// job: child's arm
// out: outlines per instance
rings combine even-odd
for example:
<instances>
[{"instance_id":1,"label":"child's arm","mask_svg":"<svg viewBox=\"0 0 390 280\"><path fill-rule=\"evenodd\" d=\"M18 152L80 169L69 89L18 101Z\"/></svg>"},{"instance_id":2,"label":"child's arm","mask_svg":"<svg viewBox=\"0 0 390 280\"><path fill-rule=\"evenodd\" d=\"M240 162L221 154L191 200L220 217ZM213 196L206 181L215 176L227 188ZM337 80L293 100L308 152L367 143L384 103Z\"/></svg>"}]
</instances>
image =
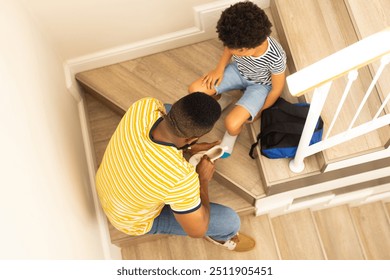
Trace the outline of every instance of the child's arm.
<instances>
[{"instance_id":1,"label":"child's arm","mask_svg":"<svg viewBox=\"0 0 390 280\"><path fill-rule=\"evenodd\" d=\"M227 66L231 59L232 55L230 51L227 47L225 47L222 55L218 64L215 69L211 71L203 77L202 81L202 85L206 85L208 89L213 89L215 85L219 85L222 81L225 68Z\"/></svg>"},{"instance_id":2,"label":"child's arm","mask_svg":"<svg viewBox=\"0 0 390 280\"><path fill-rule=\"evenodd\" d=\"M272 106L277 100L281 95L285 84L285 72L284 72L280 74L272 74L271 78L272 84L272 88L267 97L263 106L259 112L254 119L249 122L253 122L260 118L261 116L262 111Z\"/></svg>"}]
</instances>

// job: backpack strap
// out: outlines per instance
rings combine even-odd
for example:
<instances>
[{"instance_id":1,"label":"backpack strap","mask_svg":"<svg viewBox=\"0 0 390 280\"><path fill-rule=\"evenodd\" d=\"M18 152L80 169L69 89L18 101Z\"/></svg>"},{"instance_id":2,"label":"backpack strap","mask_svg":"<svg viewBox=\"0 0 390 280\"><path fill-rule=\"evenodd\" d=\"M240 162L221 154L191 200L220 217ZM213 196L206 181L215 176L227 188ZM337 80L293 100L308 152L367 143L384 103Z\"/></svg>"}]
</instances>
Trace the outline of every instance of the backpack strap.
<instances>
[{"instance_id":1,"label":"backpack strap","mask_svg":"<svg viewBox=\"0 0 390 280\"><path fill-rule=\"evenodd\" d=\"M254 142L251 147L249 152L249 156L253 159L255 159L255 158L253 154L255 148L259 143L261 137L261 133L260 132L257 136L255 144Z\"/></svg>"},{"instance_id":2,"label":"backpack strap","mask_svg":"<svg viewBox=\"0 0 390 280\"><path fill-rule=\"evenodd\" d=\"M308 114L309 108L309 104L307 103L295 103L293 104L289 102L282 98L279 98L275 104L273 106L277 107L286 113L300 118L306 118Z\"/></svg>"},{"instance_id":3,"label":"backpack strap","mask_svg":"<svg viewBox=\"0 0 390 280\"><path fill-rule=\"evenodd\" d=\"M301 135L305 124L301 124L292 122L278 122L280 123L275 123L270 126L269 126L259 133L257 137L256 142L252 144L252 145L249 152L249 156L254 159L253 153L255 148L259 143L261 139L265 139L269 134L279 132L279 133L297 135ZM276 145L279 143L272 143L272 145Z\"/></svg>"}]
</instances>

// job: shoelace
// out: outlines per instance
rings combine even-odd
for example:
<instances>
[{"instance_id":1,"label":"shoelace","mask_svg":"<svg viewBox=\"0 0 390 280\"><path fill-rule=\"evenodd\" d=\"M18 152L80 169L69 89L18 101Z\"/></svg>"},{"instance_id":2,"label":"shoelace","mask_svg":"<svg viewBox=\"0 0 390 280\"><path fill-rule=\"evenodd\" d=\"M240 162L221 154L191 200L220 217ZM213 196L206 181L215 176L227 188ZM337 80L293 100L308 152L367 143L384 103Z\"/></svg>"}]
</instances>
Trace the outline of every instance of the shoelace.
<instances>
[{"instance_id":1,"label":"shoelace","mask_svg":"<svg viewBox=\"0 0 390 280\"><path fill-rule=\"evenodd\" d=\"M238 235L236 235L230 239L231 241L237 244L237 242L238 244L240 240L239 239Z\"/></svg>"},{"instance_id":2,"label":"shoelace","mask_svg":"<svg viewBox=\"0 0 390 280\"><path fill-rule=\"evenodd\" d=\"M225 247L227 244L227 247L231 250L232 250L236 247L240 240L239 239L238 235L233 236L230 240L228 240L226 244L225 242Z\"/></svg>"}]
</instances>

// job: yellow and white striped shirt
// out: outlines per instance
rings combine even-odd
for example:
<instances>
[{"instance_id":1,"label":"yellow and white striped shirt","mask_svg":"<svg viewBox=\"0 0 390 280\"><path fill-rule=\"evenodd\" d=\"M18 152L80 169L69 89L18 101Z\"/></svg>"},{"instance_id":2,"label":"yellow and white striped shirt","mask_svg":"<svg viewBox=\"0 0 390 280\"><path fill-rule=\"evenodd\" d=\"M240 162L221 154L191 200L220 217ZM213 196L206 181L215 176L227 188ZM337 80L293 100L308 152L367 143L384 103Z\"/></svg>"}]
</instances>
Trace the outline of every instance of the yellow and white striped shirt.
<instances>
[{"instance_id":1,"label":"yellow and white striped shirt","mask_svg":"<svg viewBox=\"0 0 390 280\"><path fill-rule=\"evenodd\" d=\"M179 150L172 144L154 142L151 136L151 131L161 120L162 112L165 110L161 102L153 98L143 98L132 105L122 119L112 137L105 152L102 162L96 175L96 185L98 194L103 210L114 227L121 231L130 235L141 235L147 233L151 228L154 220L160 213L165 204L169 204L173 211L183 213L194 211L200 207L200 195L198 175L193 166L189 164L183 156L183 152Z\"/></svg>"}]
</instances>

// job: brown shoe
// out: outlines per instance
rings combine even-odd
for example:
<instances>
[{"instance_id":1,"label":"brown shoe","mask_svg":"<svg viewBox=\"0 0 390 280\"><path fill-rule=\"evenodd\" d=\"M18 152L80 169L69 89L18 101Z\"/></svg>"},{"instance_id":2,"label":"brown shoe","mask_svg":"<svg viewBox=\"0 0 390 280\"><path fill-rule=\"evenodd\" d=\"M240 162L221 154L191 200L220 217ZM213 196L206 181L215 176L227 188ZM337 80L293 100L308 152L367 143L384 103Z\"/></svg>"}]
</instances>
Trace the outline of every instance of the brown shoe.
<instances>
[{"instance_id":1,"label":"brown shoe","mask_svg":"<svg viewBox=\"0 0 390 280\"><path fill-rule=\"evenodd\" d=\"M226 249L233 251L240 252L244 252L252 250L255 246L255 241L250 237L246 235L241 233L238 233L230 239L223 243L218 242L207 236L204 238L208 241L214 244L225 248Z\"/></svg>"}]
</instances>

